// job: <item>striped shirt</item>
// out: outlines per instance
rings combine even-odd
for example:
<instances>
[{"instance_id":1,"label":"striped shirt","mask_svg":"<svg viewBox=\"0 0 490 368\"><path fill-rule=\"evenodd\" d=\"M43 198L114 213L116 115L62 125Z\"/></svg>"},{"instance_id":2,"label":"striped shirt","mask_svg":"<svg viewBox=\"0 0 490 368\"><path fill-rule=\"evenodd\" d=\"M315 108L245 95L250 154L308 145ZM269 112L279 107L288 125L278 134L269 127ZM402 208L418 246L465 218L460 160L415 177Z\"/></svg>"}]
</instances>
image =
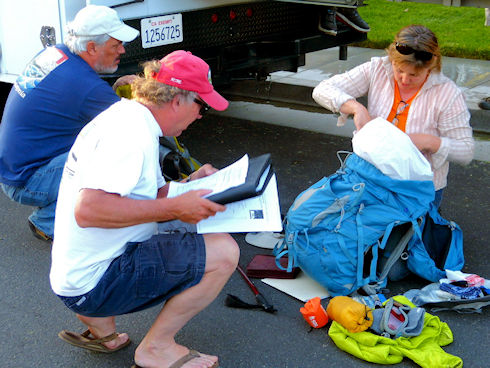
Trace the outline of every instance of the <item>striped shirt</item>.
<instances>
[{"instance_id":1,"label":"striped shirt","mask_svg":"<svg viewBox=\"0 0 490 368\"><path fill-rule=\"evenodd\" d=\"M453 81L442 74L432 71L419 92L412 102L408 114L405 130L407 134L416 133L430 134L441 138L441 144L439 150L435 153L425 155L431 165L434 176L433 180L436 191L443 188L447 185L447 177L450 161L462 164L468 164L473 159L474 143L471 127L469 123L470 115L462 92ZM318 104L335 113L341 113L337 125L343 125L348 117L340 112L340 107L349 100L368 95L368 112L372 118L380 117L387 119L394 101L394 78L392 66L387 56L384 57L373 57L370 61L360 65L344 73L336 75L320 83L313 91L313 98Z\"/></svg>"}]
</instances>

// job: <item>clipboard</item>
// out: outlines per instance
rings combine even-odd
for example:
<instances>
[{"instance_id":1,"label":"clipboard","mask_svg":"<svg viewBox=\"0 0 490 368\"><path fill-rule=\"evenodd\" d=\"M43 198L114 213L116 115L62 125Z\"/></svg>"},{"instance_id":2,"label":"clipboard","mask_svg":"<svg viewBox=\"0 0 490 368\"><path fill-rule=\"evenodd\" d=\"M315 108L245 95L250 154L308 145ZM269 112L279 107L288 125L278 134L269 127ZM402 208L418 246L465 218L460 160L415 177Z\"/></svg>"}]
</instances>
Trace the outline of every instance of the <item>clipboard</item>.
<instances>
[{"instance_id":1,"label":"clipboard","mask_svg":"<svg viewBox=\"0 0 490 368\"><path fill-rule=\"evenodd\" d=\"M250 159L247 173L245 183L235 187L230 188L222 192L210 196L206 198L212 201L223 205L229 203L251 198L262 194L269 182L274 172L272 166L271 159L271 155L268 153L257 157Z\"/></svg>"}]
</instances>

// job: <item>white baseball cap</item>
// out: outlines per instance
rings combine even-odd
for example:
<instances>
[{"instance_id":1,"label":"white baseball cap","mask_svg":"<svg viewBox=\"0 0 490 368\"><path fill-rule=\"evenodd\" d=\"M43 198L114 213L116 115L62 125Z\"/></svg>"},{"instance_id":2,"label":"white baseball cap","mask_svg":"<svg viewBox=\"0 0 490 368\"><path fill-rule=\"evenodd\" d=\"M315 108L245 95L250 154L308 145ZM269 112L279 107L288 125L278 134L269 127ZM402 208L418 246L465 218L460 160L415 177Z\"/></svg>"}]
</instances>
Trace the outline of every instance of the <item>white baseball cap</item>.
<instances>
[{"instance_id":1,"label":"white baseball cap","mask_svg":"<svg viewBox=\"0 0 490 368\"><path fill-rule=\"evenodd\" d=\"M69 33L78 36L96 36L106 34L122 42L129 42L133 40L139 35L139 31L123 23L114 9L105 6L93 5L89 5L79 11L72 22L68 24Z\"/></svg>"}]
</instances>

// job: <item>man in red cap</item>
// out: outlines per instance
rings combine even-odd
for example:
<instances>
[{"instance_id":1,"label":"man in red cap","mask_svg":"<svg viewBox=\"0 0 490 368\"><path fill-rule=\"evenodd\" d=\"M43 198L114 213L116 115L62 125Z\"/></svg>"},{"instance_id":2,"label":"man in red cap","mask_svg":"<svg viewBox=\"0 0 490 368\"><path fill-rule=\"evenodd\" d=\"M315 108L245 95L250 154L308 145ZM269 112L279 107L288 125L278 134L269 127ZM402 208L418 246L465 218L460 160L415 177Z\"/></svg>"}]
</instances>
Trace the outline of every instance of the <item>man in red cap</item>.
<instances>
[{"instance_id":1,"label":"man in red cap","mask_svg":"<svg viewBox=\"0 0 490 368\"><path fill-rule=\"evenodd\" d=\"M128 334L116 334L115 316L135 312L166 302L153 325L136 350L134 367L218 367L218 357L201 354L176 343L174 336L187 322L215 299L237 266L239 255L238 245L229 234L196 234L194 224L226 208L203 197L211 190L194 190L173 198L166 197L168 187L161 174L158 153L159 137L164 136L177 136L211 107L218 110L225 110L229 103L213 89L210 79L209 66L201 59L186 51L175 51L159 61L149 61L144 66L144 76L136 78L131 85L133 100L122 99L97 116L82 130L69 153L61 182L57 209L50 278L52 289L89 329L82 334L62 330L59 335L64 341L86 349L108 352L116 351L129 344ZM207 164L189 176L193 180L215 173L216 169Z\"/></svg>"}]
</instances>

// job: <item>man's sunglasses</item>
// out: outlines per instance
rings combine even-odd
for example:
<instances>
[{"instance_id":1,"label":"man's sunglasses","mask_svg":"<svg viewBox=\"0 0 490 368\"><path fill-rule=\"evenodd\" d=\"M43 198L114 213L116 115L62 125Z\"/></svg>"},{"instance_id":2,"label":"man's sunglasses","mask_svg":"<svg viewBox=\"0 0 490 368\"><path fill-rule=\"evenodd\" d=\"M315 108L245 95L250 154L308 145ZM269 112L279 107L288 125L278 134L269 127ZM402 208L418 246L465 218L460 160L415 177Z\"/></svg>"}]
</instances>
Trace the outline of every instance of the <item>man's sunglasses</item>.
<instances>
[{"instance_id":1,"label":"man's sunglasses","mask_svg":"<svg viewBox=\"0 0 490 368\"><path fill-rule=\"evenodd\" d=\"M409 46L405 44L399 43L397 42L395 45L396 49L399 53L403 55L407 55L414 54L414 55L417 60L424 61L428 61L432 59L433 55L432 53L426 51L422 51L416 50Z\"/></svg>"},{"instance_id":2,"label":"man's sunglasses","mask_svg":"<svg viewBox=\"0 0 490 368\"><path fill-rule=\"evenodd\" d=\"M201 106L199 113L202 117L210 108L210 106L208 104L201 100L195 97L194 102Z\"/></svg>"}]
</instances>

